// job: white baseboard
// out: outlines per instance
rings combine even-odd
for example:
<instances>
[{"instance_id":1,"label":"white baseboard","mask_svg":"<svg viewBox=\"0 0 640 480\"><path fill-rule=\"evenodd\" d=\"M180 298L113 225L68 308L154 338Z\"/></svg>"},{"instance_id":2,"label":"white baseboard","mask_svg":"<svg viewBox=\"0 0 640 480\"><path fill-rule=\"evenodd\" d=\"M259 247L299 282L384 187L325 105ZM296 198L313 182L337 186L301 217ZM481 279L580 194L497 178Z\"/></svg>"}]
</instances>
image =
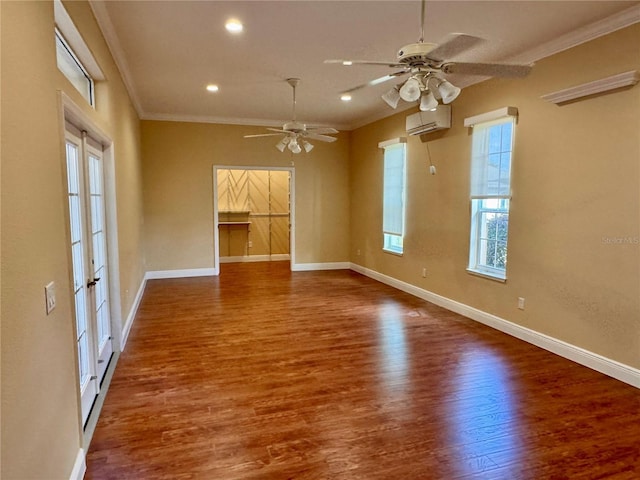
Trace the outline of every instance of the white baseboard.
<instances>
[{"instance_id":1,"label":"white baseboard","mask_svg":"<svg viewBox=\"0 0 640 480\"><path fill-rule=\"evenodd\" d=\"M640 370L568 343L530 329L448 298L442 296L353 263L350 268L359 273L422 299L479 322L575 362L640 389Z\"/></svg>"},{"instance_id":2,"label":"white baseboard","mask_svg":"<svg viewBox=\"0 0 640 480\"><path fill-rule=\"evenodd\" d=\"M314 263L292 264L291 269L293 271L308 271L329 270L333 270L350 269L352 265L348 262L329 262L327 263Z\"/></svg>"},{"instance_id":3,"label":"white baseboard","mask_svg":"<svg viewBox=\"0 0 640 480\"><path fill-rule=\"evenodd\" d=\"M278 261L285 261L290 260L290 254L275 254L273 255L260 255L238 256L234 256L220 257L219 261L221 264L228 263L259 262Z\"/></svg>"},{"instance_id":4,"label":"white baseboard","mask_svg":"<svg viewBox=\"0 0 640 480\"><path fill-rule=\"evenodd\" d=\"M86 472L85 451L81 448L80 448L75 461L69 480L82 480Z\"/></svg>"},{"instance_id":5,"label":"white baseboard","mask_svg":"<svg viewBox=\"0 0 640 480\"><path fill-rule=\"evenodd\" d=\"M145 275L136 294L134 301L127 317L127 319L121 333L120 352L123 352L132 326L140 304L146 285L146 275Z\"/></svg>"},{"instance_id":6,"label":"white baseboard","mask_svg":"<svg viewBox=\"0 0 640 480\"><path fill-rule=\"evenodd\" d=\"M158 279L183 278L188 277L210 276L214 276L216 274L214 268L199 268L195 269L184 269L174 270L152 271L147 272L145 276L145 280Z\"/></svg>"}]
</instances>

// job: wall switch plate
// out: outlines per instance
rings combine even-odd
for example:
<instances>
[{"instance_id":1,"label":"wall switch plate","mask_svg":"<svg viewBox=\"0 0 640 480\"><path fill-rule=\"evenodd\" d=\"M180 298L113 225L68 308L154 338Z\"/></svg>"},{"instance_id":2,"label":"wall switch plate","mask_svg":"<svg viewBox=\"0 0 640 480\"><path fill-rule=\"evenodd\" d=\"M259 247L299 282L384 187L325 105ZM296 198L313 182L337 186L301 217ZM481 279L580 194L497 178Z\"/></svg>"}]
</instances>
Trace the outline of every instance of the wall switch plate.
<instances>
[{"instance_id":1,"label":"wall switch plate","mask_svg":"<svg viewBox=\"0 0 640 480\"><path fill-rule=\"evenodd\" d=\"M426 267L423 267L422 270L422 277L425 278L426 278L427 274L427 270Z\"/></svg>"},{"instance_id":2,"label":"wall switch plate","mask_svg":"<svg viewBox=\"0 0 640 480\"><path fill-rule=\"evenodd\" d=\"M47 315L48 315L54 310L56 305L55 288L54 282L51 282L45 286L46 311Z\"/></svg>"},{"instance_id":3,"label":"wall switch plate","mask_svg":"<svg viewBox=\"0 0 640 480\"><path fill-rule=\"evenodd\" d=\"M518 297L518 309L523 310L524 310L525 306L525 298L521 297Z\"/></svg>"}]
</instances>

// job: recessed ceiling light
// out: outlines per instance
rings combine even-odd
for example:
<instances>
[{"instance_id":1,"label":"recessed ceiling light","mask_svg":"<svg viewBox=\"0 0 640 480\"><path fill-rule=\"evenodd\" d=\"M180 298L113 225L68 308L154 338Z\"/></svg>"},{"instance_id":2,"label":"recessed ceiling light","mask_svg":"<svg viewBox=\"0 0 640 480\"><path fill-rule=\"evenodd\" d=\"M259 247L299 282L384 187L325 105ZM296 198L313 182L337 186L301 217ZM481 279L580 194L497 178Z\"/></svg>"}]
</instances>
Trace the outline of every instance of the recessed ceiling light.
<instances>
[{"instance_id":1,"label":"recessed ceiling light","mask_svg":"<svg viewBox=\"0 0 640 480\"><path fill-rule=\"evenodd\" d=\"M234 33L239 33L243 31L243 25L239 20L235 19L231 19L226 22L225 27L229 32Z\"/></svg>"},{"instance_id":2,"label":"recessed ceiling light","mask_svg":"<svg viewBox=\"0 0 640 480\"><path fill-rule=\"evenodd\" d=\"M342 94L340 98L342 101L346 102L351 101L352 98L350 94Z\"/></svg>"},{"instance_id":3,"label":"recessed ceiling light","mask_svg":"<svg viewBox=\"0 0 640 480\"><path fill-rule=\"evenodd\" d=\"M217 92L219 89L220 88L216 85L214 84L210 84L206 86L206 90L210 92Z\"/></svg>"}]
</instances>

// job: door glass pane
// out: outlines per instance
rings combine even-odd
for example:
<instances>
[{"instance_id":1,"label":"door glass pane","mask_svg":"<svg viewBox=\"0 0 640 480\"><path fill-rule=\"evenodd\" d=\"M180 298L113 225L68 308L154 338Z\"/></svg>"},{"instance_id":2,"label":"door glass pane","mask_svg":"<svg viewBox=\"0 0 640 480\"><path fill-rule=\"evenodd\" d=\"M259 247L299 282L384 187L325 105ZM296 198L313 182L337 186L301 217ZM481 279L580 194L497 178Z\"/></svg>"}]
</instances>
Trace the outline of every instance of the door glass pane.
<instances>
[{"instance_id":1,"label":"door glass pane","mask_svg":"<svg viewBox=\"0 0 640 480\"><path fill-rule=\"evenodd\" d=\"M82 244L79 242L73 244L71 248L72 250L73 271L74 281L74 291L76 294L80 290L84 288L84 266Z\"/></svg>"},{"instance_id":2,"label":"door glass pane","mask_svg":"<svg viewBox=\"0 0 640 480\"><path fill-rule=\"evenodd\" d=\"M69 194L70 225L71 229L71 239L72 243L81 242L81 221L80 202L78 194Z\"/></svg>"},{"instance_id":3,"label":"door glass pane","mask_svg":"<svg viewBox=\"0 0 640 480\"><path fill-rule=\"evenodd\" d=\"M100 355L104 346L111 336L109 319L106 259L106 240L104 228L104 205L102 167L102 160L98 155L88 154L88 164L91 211L91 227L93 254L93 278L98 280L94 288L95 298L96 332L98 347L98 355Z\"/></svg>"},{"instance_id":4,"label":"door glass pane","mask_svg":"<svg viewBox=\"0 0 640 480\"><path fill-rule=\"evenodd\" d=\"M68 184L68 188L69 194L79 194L78 165L78 146L72 143L67 142L66 146L67 156L67 164Z\"/></svg>"},{"instance_id":5,"label":"door glass pane","mask_svg":"<svg viewBox=\"0 0 640 480\"><path fill-rule=\"evenodd\" d=\"M83 393L90 380L89 369L89 355L88 336L86 330L78 340L79 373L80 375L80 389L81 393Z\"/></svg>"},{"instance_id":6,"label":"door glass pane","mask_svg":"<svg viewBox=\"0 0 640 480\"><path fill-rule=\"evenodd\" d=\"M89 381L89 350L87 330L87 314L85 296L84 273L85 267L83 246L82 223L82 216L80 204L80 197L81 187L79 169L79 147L68 141L66 145L67 159L67 168L71 242L71 251L73 267L75 315L76 319L76 332L78 355L81 392Z\"/></svg>"}]
</instances>

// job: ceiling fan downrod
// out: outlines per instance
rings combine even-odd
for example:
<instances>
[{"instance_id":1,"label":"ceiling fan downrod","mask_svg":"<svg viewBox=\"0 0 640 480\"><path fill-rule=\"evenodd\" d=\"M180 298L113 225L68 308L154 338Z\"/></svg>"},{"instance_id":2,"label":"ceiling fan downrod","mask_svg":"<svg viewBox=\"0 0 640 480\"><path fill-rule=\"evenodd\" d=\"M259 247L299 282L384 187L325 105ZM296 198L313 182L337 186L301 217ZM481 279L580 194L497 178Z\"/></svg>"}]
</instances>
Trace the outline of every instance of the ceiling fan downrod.
<instances>
[{"instance_id":1,"label":"ceiling fan downrod","mask_svg":"<svg viewBox=\"0 0 640 480\"><path fill-rule=\"evenodd\" d=\"M299 83L300 79L298 78L288 78L286 81L292 86L293 90L293 96L292 117L293 123L296 123L296 88Z\"/></svg>"},{"instance_id":2,"label":"ceiling fan downrod","mask_svg":"<svg viewBox=\"0 0 640 480\"><path fill-rule=\"evenodd\" d=\"M424 43L424 36L425 16L425 5L426 1L422 0L421 5L421 33L418 44L419 43Z\"/></svg>"}]
</instances>

